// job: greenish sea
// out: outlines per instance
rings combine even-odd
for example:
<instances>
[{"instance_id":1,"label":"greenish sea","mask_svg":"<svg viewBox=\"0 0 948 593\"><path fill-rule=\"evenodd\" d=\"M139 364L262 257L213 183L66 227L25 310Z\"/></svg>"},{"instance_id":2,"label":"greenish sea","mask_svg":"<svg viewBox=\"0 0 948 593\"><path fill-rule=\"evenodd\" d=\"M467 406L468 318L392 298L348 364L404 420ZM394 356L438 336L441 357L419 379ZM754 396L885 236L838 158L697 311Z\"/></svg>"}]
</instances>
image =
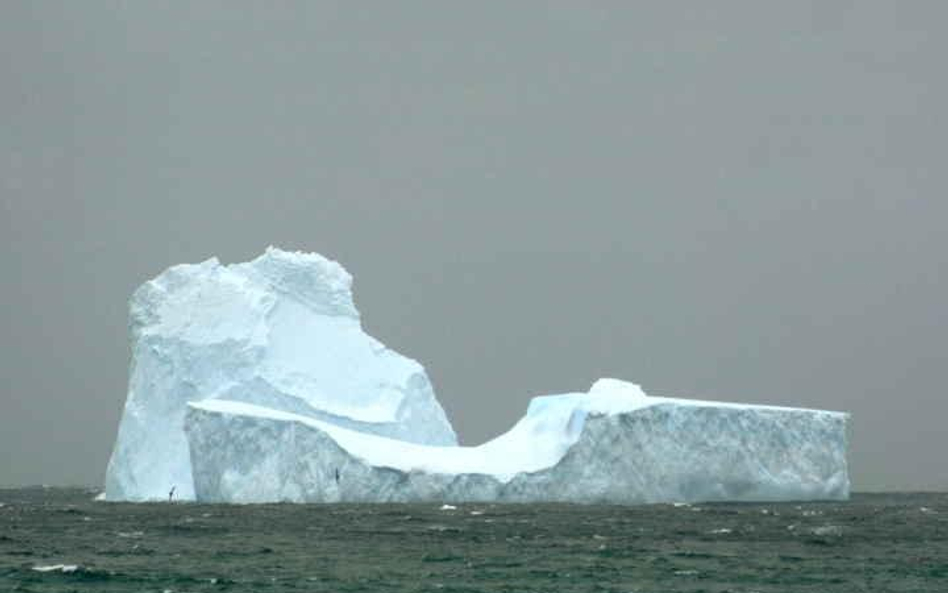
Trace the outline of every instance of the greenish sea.
<instances>
[{"instance_id":1,"label":"greenish sea","mask_svg":"<svg viewBox=\"0 0 948 593\"><path fill-rule=\"evenodd\" d=\"M134 504L93 502L94 491L85 489L29 488L0 491L0 591L63 592L345 592L354 591L657 592L948 592L948 494L858 494L846 503L715 504L627 506L583 505L460 504L453 508L421 504L353 505L272 505Z\"/></svg>"}]
</instances>

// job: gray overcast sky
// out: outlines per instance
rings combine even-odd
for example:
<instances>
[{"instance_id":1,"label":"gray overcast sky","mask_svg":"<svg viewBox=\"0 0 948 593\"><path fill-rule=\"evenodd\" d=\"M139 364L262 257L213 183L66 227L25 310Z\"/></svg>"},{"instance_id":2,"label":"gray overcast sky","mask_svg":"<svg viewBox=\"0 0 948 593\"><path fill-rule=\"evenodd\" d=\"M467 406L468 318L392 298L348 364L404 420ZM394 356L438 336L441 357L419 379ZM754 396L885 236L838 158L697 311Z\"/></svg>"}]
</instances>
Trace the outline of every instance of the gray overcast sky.
<instances>
[{"instance_id":1,"label":"gray overcast sky","mask_svg":"<svg viewBox=\"0 0 948 593\"><path fill-rule=\"evenodd\" d=\"M754 2L539 2L213 3L1 2L0 20L0 484L99 484L102 479L125 397L127 298L136 286L172 264L220 256L225 263L253 257L269 244L320 252L343 263L355 276L355 295L369 333L424 364L464 443L476 443L511 426L532 395L586 389L597 376L615 376L640 382L649 393L851 410L851 469L856 490L948 488L945 448L948 273L947 3L941 2Z\"/></svg>"}]
</instances>

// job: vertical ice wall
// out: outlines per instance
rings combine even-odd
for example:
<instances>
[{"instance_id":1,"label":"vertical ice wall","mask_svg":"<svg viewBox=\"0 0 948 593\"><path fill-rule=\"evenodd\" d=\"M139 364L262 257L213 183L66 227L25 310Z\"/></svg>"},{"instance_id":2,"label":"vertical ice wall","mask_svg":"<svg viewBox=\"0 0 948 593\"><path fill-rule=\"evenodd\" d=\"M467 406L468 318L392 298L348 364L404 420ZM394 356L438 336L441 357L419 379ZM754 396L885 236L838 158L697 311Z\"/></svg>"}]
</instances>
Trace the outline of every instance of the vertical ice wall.
<instances>
[{"instance_id":1,"label":"vertical ice wall","mask_svg":"<svg viewBox=\"0 0 948 593\"><path fill-rule=\"evenodd\" d=\"M106 495L109 500L165 499L173 485L181 499L194 498L188 447L182 427L187 402L220 398L257 404L314 418L357 430L423 444L456 445L456 436L434 394L422 365L393 351L363 332L351 292L351 276L337 263L316 254L293 253L271 248L252 262L223 266L214 258L199 264L174 266L139 288L131 298L129 329L132 355L127 399L106 477Z\"/></svg>"}]
</instances>

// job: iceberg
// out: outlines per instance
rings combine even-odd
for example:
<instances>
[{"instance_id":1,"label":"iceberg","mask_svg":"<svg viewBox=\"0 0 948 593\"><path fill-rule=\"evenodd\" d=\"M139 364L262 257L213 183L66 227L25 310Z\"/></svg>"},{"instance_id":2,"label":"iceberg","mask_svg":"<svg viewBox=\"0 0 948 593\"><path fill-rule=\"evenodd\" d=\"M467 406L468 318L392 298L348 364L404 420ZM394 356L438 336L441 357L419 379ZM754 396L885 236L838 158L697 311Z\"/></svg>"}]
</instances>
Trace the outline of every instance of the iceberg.
<instances>
[{"instance_id":1,"label":"iceberg","mask_svg":"<svg viewBox=\"0 0 948 593\"><path fill-rule=\"evenodd\" d=\"M600 378L588 392L533 397L524 416L509 431L477 447L460 446L421 365L386 348L363 331L351 295L351 276L338 264L315 254L291 253L272 248L254 261L224 267L215 258L196 265L174 266L136 291L130 303L132 359L128 397L106 478L107 500L161 500L174 485L179 498L211 502L541 502L628 503L847 499L850 487L846 457L848 413L650 396L632 382Z\"/></svg>"}]
</instances>

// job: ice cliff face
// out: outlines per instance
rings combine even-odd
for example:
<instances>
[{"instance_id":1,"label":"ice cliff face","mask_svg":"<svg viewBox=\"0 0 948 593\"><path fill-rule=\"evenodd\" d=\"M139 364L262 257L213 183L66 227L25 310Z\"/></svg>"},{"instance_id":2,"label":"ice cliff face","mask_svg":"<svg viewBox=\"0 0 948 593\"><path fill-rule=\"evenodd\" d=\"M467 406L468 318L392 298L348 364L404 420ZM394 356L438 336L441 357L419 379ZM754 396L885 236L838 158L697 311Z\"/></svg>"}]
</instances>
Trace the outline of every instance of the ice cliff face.
<instances>
[{"instance_id":1,"label":"ice cliff face","mask_svg":"<svg viewBox=\"0 0 948 593\"><path fill-rule=\"evenodd\" d=\"M421 365L390 350L363 332L351 295L351 277L340 265L315 254L289 253L272 248L252 262L223 266L215 258L199 264L175 266L139 288L132 297L130 316L132 356L128 396L105 482L108 500L165 499L174 485L177 498L227 502L312 501L556 501L629 503L670 501L843 499L850 493L846 460L846 413L650 397L632 383L603 378L588 392L533 398L525 416L504 434L478 447L460 447Z\"/></svg>"},{"instance_id":2,"label":"ice cliff face","mask_svg":"<svg viewBox=\"0 0 948 593\"><path fill-rule=\"evenodd\" d=\"M291 253L272 248L252 262L223 266L215 258L199 264L174 266L139 288L130 301L130 336L132 356L127 400L106 477L106 495L109 500L165 499L173 485L179 498L194 498L191 464L183 423L187 403L213 399L247 402L360 431L422 444L455 445L456 437L420 363L397 354L363 332L351 292L351 277L340 265L315 254Z\"/></svg>"},{"instance_id":3,"label":"ice cliff face","mask_svg":"<svg viewBox=\"0 0 948 593\"><path fill-rule=\"evenodd\" d=\"M223 400L190 404L186 424L191 447L197 495L203 501L280 502L543 501L638 503L678 501L847 499L846 414L811 410L727 404L646 396L633 384L610 380L597 383L590 393L534 398L526 416L505 435L478 447L441 447L412 444L352 431L315 420Z\"/></svg>"}]
</instances>

